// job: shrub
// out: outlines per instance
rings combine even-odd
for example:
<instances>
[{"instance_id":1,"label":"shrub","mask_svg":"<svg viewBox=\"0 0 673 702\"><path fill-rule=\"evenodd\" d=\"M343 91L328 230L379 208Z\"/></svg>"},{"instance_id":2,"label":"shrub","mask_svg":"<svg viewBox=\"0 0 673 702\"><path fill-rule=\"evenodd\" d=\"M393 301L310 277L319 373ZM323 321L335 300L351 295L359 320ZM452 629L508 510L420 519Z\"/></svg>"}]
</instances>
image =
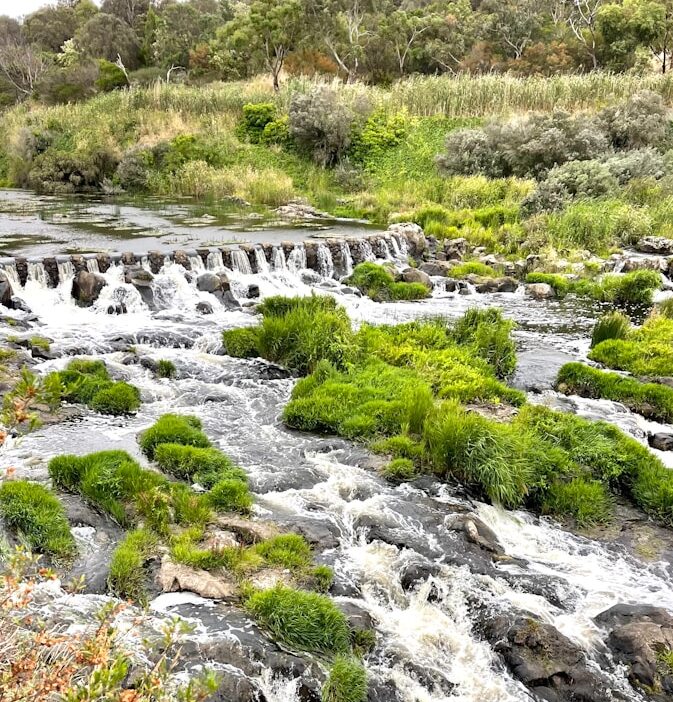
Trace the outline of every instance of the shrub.
<instances>
[{"instance_id":1,"label":"shrub","mask_svg":"<svg viewBox=\"0 0 673 702\"><path fill-rule=\"evenodd\" d=\"M153 459L155 450L158 445L168 443L206 448L210 446L210 442L205 434L201 430L201 422L197 417L186 415L166 414L159 418L156 423L142 433L139 439L141 450L149 459Z\"/></svg>"},{"instance_id":2,"label":"shrub","mask_svg":"<svg viewBox=\"0 0 673 702\"><path fill-rule=\"evenodd\" d=\"M665 144L670 122L669 111L661 96L650 91L642 91L633 95L623 102L606 108L600 113L600 117L605 125L609 138L613 146L617 148L639 148L651 146L661 147Z\"/></svg>"},{"instance_id":3,"label":"shrub","mask_svg":"<svg viewBox=\"0 0 673 702\"><path fill-rule=\"evenodd\" d=\"M118 88L127 87L128 81L126 75L116 64L101 58L97 63L99 71L97 80L95 81L95 85L98 91L103 92L108 92Z\"/></svg>"},{"instance_id":4,"label":"shrub","mask_svg":"<svg viewBox=\"0 0 673 702\"><path fill-rule=\"evenodd\" d=\"M393 275L383 266L368 262L357 264L352 274L345 282L356 287L372 299L377 301L410 300L427 298L431 292L424 284L416 283L395 282Z\"/></svg>"},{"instance_id":5,"label":"shrub","mask_svg":"<svg viewBox=\"0 0 673 702\"><path fill-rule=\"evenodd\" d=\"M386 150L394 147L401 143L408 131L408 127L406 115L401 113L388 114L384 111L380 110L370 115L363 125L361 130L354 135L350 153L354 160L363 163L372 158L380 157Z\"/></svg>"},{"instance_id":6,"label":"shrub","mask_svg":"<svg viewBox=\"0 0 673 702\"><path fill-rule=\"evenodd\" d=\"M164 359L160 359L157 364L157 369L156 373L158 377L172 379L176 373L176 369L175 365L172 361Z\"/></svg>"},{"instance_id":7,"label":"shrub","mask_svg":"<svg viewBox=\"0 0 673 702\"><path fill-rule=\"evenodd\" d=\"M494 269L487 265L477 261L471 261L456 265L450 270L451 277L460 279L465 278L470 275L474 275L482 277L495 277L497 274Z\"/></svg>"},{"instance_id":8,"label":"shrub","mask_svg":"<svg viewBox=\"0 0 673 702\"><path fill-rule=\"evenodd\" d=\"M243 118L240 130L243 135L252 143L261 143L266 126L275 120L277 109L274 103L258 103L256 104L247 104L243 106Z\"/></svg>"},{"instance_id":9,"label":"shrub","mask_svg":"<svg viewBox=\"0 0 673 702\"><path fill-rule=\"evenodd\" d=\"M258 329L255 327L245 327L243 328L227 330L223 331L223 341L227 354L234 357L241 358L251 358L259 356L257 348L258 340Z\"/></svg>"},{"instance_id":10,"label":"shrub","mask_svg":"<svg viewBox=\"0 0 673 702\"><path fill-rule=\"evenodd\" d=\"M660 289L662 284L661 276L658 272L650 270L638 270L620 275L606 275L601 282L600 300L609 301L619 306L642 306L651 304L654 291Z\"/></svg>"},{"instance_id":11,"label":"shrub","mask_svg":"<svg viewBox=\"0 0 673 702\"><path fill-rule=\"evenodd\" d=\"M96 393L89 404L92 409L103 414L120 415L130 414L138 410L141 404L140 393L138 388L125 382L112 383L110 387L103 389Z\"/></svg>"},{"instance_id":12,"label":"shrub","mask_svg":"<svg viewBox=\"0 0 673 702\"><path fill-rule=\"evenodd\" d=\"M180 479L187 480L193 480L209 490L219 479L227 478L246 481L246 473L234 464L227 456L217 449L170 443L156 444L153 457L158 466L164 471Z\"/></svg>"},{"instance_id":13,"label":"shrub","mask_svg":"<svg viewBox=\"0 0 673 702\"><path fill-rule=\"evenodd\" d=\"M283 534L254 545L253 550L269 564L290 569L298 569L307 567L311 561L311 548L304 538L297 534Z\"/></svg>"},{"instance_id":14,"label":"shrub","mask_svg":"<svg viewBox=\"0 0 673 702\"><path fill-rule=\"evenodd\" d=\"M322 702L366 702L367 696L367 677L365 669L357 659L339 655L335 659L329 672L329 676L322 689Z\"/></svg>"},{"instance_id":15,"label":"shrub","mask_svg":"<svg viewBox=\"0 0 673 702\"><path fill-rule=\"evenodd\" d=\"M611 516L611 501L604 484L596 480L589 481L581 478L575 478L568 482L556 482L551 485L545 496L542 507L543 512L572 517L578 525L584 527L607 522Z\"/></svg>"},{"instance_id":16,"label":"shrub","mask_svg":"<svg viewBox=\"0 0 673 702\"><path fill-rule=\"evenodd\" d=\"M44 486L24 480L10 480L0 483L0 515L8 528L22 535L34 551L60 558L70 557L75 554L76 547L64 509L58 499Z\"/></svg>"},{"instance_id":17,"label":"shrub","mask_svg":"<svg viewBox=\"0 0 673 702\"><path fill-rule=\"evenodd\" d=\"M665 160L661 153L651 148L645 148L624 152L620 152L604 160L605 166L622 187L634 179L654 178L658 180L665 176L667 170Z\"/></svg>"},{"instance_id":18,"label":"shrub","mask_svg":"<svg viewBox=\"0 0 673 702\"><path fill-rule=\"evenodd\" d=\"M114 176L114 180L125 190L132 192L143 192L148 190L150 182L150 167L152 163L152 155L146 150L136 148L124 154L117 166Z\"/></svg>"},{"instance_id":19,"label":"shrub","mask_svg":"<svg viewBox=\"0 0 673 702\"><path fill-rule=\"evenodd\" d=\"M594 369L579 363L567 363L560 369L557 378L557 387L561 392L593 398L603 398L623 403L632 410L650 418L667 423L673 420L673 389L667 386L651 383L642 383L634 379L617 374Z\"/></svg>"},{"instance_id":20,"label":"shrub","mask_svg":"<svg viewBox=\"0 0 673 702\"><path fill-rule=\"evenodd\" d=\"M625 339L628 335L630 328L630 321L623 313L616 311L602 316L596 323L592 332L591 345L591 349L607 339Z\"/></svg>"},{"instance_id":21,"label":"shrub","mask_svg":"<svg viewBox=\"0 0 673 702\"><path fill-rule=\"evenodd\" d=\"M112 554L108 583L111 592L118 597L138 601L142 603L146 602L145 581L147 576L146 563L153 556L157 543L156 538L149 532L145 530L136 530L127 534Z\"/></svg>"},{"instance_id":22,"label":"shrub","mask_svg":"<svg viewBox=\"0 0 673 702\"><path fill-rule=\"evenodd\" d=\"M318 86L306 94L293 94L289 110L289 131L298 148L309 154L317 164L324 166L333 165L342 159L350 145L354 116L349 107L343 103L337 92L324 86Z\"/></svg>"},{"instance_id":23,"label":"shrub","mask_svg":"<svg viewBox=\"0 0 673 702\"><path fill-rule=\"evenodd\" d=\"M413 461L407 458L396 458L381 470L382 474L387 479L401 482L414 479L417 474Z\"/></svg>"},{"instance_id":24,"label":"shrub","mask_svg":"<svg viewBox=\"0 0 673 702\"><path fill-rule=\"evenodd\" d=\"M226 478L218 481L212 488L208 494L208 502L215 509L219 511L232 511L244 513L248 513L252 506L253 500L246 482L232 478Z\"/></svg>"},{"instance_id":25,"label":"shrub","mask_svg":"<svg viewBox=\"0 0 673 702\"><path fill-rule=\"evenodd\" d=\"M345 617L337 608L331 600L323 595L295 590L281 585L267 590L255 592L246 600L246 607L262 626L268 630L276 640L295 650L319 653L347 653L350 649L350 637L348 625Z\"/></svg>"}]
</instances>

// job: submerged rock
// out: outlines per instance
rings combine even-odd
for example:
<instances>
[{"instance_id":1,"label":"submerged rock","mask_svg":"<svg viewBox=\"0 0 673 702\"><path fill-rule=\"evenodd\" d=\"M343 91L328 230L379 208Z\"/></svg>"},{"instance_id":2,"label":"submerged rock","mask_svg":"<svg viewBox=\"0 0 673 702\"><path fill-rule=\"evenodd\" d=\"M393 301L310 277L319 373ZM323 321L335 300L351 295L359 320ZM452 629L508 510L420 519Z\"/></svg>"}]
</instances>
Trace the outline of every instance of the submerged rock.
<instances>
[{"instance_id":1,"label":"submerged rock","mask_svg":"<svg viewBox=\"0 0 673 702\"><path fill-rule=\"evenodd\" d=\"M474 284L475 290L479 293L508 293L515 292L518 286L518 282L514 279L509 277L491 278L487 278L476 276L470 276L469 280Z\"/></svg>"},{"instance_id":2,"label":"submerged rock","mask_svg":"<svg viewBox=\"0 0 673 702\"><path fill-rule=\"evenodd\" d=\"M72 296L80 306L91 306L98 298L102 290L107 284L107 282L104 277L98 274L82 270L77 273L73 279L71 292Z\"/></svg>"},{"instance_id":3,"label":"submerged rock","mask_svg":"<svg viewBox=\"0 0 673 702\"><path fill-rule=\"evenodd\" d=\"M660 433L648 434L648 442L651 447L663 451L669 451L673 450L673 434L658 432Z\"/></svg>"},{"instance_id":4,"label":"submerged rock","mask_svg":"<svg viewBox=\"0 0 673 702\"><path fill-rule=\"evenodd\" d=\"M196 311L201 314L206 315L213 314L214 312L212 305L209 302L201 301L196 304Z\"/></svg>"}]
</instances>

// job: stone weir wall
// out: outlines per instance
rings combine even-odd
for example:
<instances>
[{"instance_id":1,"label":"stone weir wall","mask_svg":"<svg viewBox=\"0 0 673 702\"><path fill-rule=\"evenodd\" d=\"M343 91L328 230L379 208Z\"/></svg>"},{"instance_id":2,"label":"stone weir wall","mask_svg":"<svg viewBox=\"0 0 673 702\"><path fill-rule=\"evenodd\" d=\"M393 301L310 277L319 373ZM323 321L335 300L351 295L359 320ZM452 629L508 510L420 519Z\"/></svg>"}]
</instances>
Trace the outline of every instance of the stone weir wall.
<instances>
[{"instance_id":1,"label":"stone weir wall","mask_svg":"<svg viewBox=\"0 0 673 702\"><path fill-rule=\"evenodd\" d=\"M393 224L386 232L363 237L339 239L309 240L300 243L284 242L277 244L247 244L164 251L71 254L39 257L14 257L0 258L0 268L16 277L23 287L31 275L31 268L39 268L41 276L48 287L55 287L66 279L82 271L105 273L112 265L141 266L155 274L169 261L182 265L187 270L205 270L221 267L252 274L281 269L285 267L311 269L326 277L338 278L349 274L353 265L376 258L393 258L420 257L428 245L420 227L412 223Z\"/></svg>"}]
</instances>

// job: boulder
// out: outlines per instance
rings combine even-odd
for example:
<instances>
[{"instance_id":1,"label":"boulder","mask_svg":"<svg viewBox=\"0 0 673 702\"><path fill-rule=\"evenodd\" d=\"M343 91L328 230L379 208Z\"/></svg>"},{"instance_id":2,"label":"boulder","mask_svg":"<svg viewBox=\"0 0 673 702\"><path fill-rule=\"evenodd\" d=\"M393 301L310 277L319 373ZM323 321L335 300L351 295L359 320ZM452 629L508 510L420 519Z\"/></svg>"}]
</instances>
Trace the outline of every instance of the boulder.
<instances>
[{"instance_id":1,"label":"boulder","mask_svg":"<svg viewBox=\"0 0 673 702\"><path fill-rule=\"evenodd\" d=\"M448 277L454 264L447 261L443 261L433 260L435 261L426 262L420 265L418 270L430 276L441 276Z\"/></svg>"},{"instance_id":2,"label":"boulder","mask_svg":"<svg viewBox=\"0 0 673 702\"><path fill-rule=\"evenodd\" d=\"M260 542L278 535L277 527L273 524L259 520L247 519L234 514L220 514L216 520L217 526L224 530L232 532L237 535L240 540L247 544L252 544Z\"/></svg>"},{"instance_id":3,"label":"boulder","mask_svg":"<svg viewBox=\"0 0 673 702\"><path fill-rule=\"evenodd\" d=\"M11 296L11 308L28 313L28 314L33 313L31 309L24 300L17 296Z\"/></svg>"},{"instance_id":4,"label":"boulder","mask_svg":"<svg viewBox=\"0 0 673 702\"><path fill-rule=\"evenodd\" d=\"M545 283L530 283L525 285L525 291L528 296L538 300L544 300L551 299L556 297L556 293L550 285Z\"/></svg>"},{"instance_id":5,"label":"boulder","mask_svg":"<svg viewBox=\"0 0 673 702\"><path fill-rule=\"evenodd\" d=\"M208 571L191 568L185 565L173 562L167 554L162 559L160 568L156 576L157 585L163 592L190 591L208 599L233 600L237 594L237 586L235 581L226 576L216 576Z\"/></svg>"},{"instance_id":6,"label":"boulder","mask_svg":"<svg viewBox=\"0 0 673 702\"><path fill-rule=\"evenodd\" d=\"M617 661L626 665L629 670L629 678L633 684L653 689L662 689L669 693L673 692L673 676L668 668L659 664L659 652L673 650L673 616L664 609L648 605L631 605L619 604L599 614L594 621L609 632L607 642ZM672 699L668 695L660 699Z\"/></svg>"},{"instance_id":7,"label":"boulder","mask_svg":"<svg viewBox=\"0 0 673 702\"><path fill-rule=\"evenodd\" d=\"M648 434L648 442L651 447L663 451L669 451L673 450L673 434L665 433L661 432L661 433Z\"/></svg>"},{"instance_id":8,"label":"boulder","mask_svg":"<svg viewBox=\"0 0 673 702\"><path fill-rule=\"evenodd\" d=\"M407 283L419 283L431 290L433 286L429 275L419 269L408 267L401 272L401 279Z\"/></svg>"},{"instance_id":9,"label":"boulder","mask_svg":"<svg viewBox=\"0 0 673 702\"><path fill-rule=\"evenodd\" d=\"M200 275L197 280L196 286L199 291L211 293L217 293L222 291L222 281L221 277L213 273L207 272Z\"/></svg>"},{"instance_id":10,"label":"boulder","mask_svg":"<svg viewBox=\"0 0 673 702\"><path fill-rule=\"evenodd\" d=\"M105 278L98 274L87 271L80 271L75 275L72 285L72 296L80 306L91 306L98 298L102 290L107 284Z\"/></svg>"},{"instance_id":11,"label":"boulder","mask_svg":"<svg viewBox=\"0 0 673 702\"><path fill-rule=\"evenodd\" d=\"M463 531L469 541L490 552L499 555L504 554L504 548L500 545L496 533L474 514L457 514L447 518L446 526L450 531Z\"/></svg>"},{"instance_id":12,"label":"boulder","mask_svg":"<svg viewBox=\"0 0 673 702\"><path fill-rule=\"evenodd\" d=\"M4 272L0 272L0 305L8 308L13 309L14 307L12 303L12 289L9 280Z\"/></svg>"},{"instance_id":13,"label":"boulder","mask_svg":"<svg viewBox=\"0 0 673 702\"><path fill-rule=\"evenodd\" d=\"M246 296L249 299L255 299L260 297L260 290L258 285L254 284L250 284L247 289Z\"/></svg>"},{"instance_id":14,"label":"boulder","mask_svg":"<svg viewBox=\"0 0 673 702\"><path fill-rule=\"evenodd\" d=\"M444 253L449 260L461 260L467 252L469 248L469 244L465 238L455 238L457 239L445 240L444 243Z\"/></svg>"},{"instance_id":15,"label":"boulder","mask_svg":"<svg viewBox=\"0 0 673 702\"><path fill-rule=\"evenodd\" d=\"M196 304L196 311L204 315L213 314L214 311L212 305L208 302L202 301Z\"/></svg>"},{"instance_id":16,"label":"boulder","mask_svg":"<svg viewBox=\"0 0 673 702\"><path fill-rule=\"evenodd\" d=\"M395 223L389 226L386 233L400 237L407 240L410 255L419 257L428 249L428 243L421 227L413 222L404 222L402 223Z\"/></svg>"},{"instance_id":17,"label":"boulder","mask_svg":"<svg viewBox=\"0 0 673 702\"><path fill-rule=\"evenodd\" d=\"M664 259L656 257L629 257L624 259L620 270L625 273L640 270L651 270L663 272L668 268L668 261Z\"/></svg>"},{"instance_id":18,"label":"boulder","mask_svg":"<svg viewBox=\"0 0 673 702\"><path fill-rule=\"evenodd\" d=\"M469 280L474 284L476 292L481 293L510 293L516 291L518 284L516 280L508 277L492 278L487 278L476 276L470 276Z\"/></svg>"},{"instance_id":19,"label":"boulder","mask_svg":"<svg viewBox=\"0 0 673 702\"><path fill-rule=\"evenodd\" d=\"M637 251L648 254L654 254L664 256L673 255L673 240L664 237L654 236L646 236L638 241L635 247Z\"/></svg>"},{"instance_id":20,"label":"boulder","mask_svg":"<svg viewBox=\"0 0 673 702\"><path fill-rule=\"evenodd\" d=\"M148 271L140 266L134 266L128 266L125 270L125 282L133 285L137 288L150 288L154 277L151 272Z\"/></svg>"}]
</instances>

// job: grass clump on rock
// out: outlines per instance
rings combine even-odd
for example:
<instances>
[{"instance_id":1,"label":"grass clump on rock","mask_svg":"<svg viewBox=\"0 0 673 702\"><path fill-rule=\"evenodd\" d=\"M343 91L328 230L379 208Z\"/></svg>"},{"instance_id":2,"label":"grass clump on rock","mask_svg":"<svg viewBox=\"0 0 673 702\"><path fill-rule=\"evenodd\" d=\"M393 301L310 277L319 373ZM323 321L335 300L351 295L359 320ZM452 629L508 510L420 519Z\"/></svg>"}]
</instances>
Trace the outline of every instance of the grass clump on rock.
<instances>
[{"instance_id":1,"label":"grass clump on rock","mask_svg":"<svg viewBox=\"0 0 673 702\"><path fill-rule=\"evenodd\" d=\"M76 359L70 362L65 370L56 372L52 375L60 380L63 388L63 399L72 402L84 404L94 410L104 414L119 415L131 414L137 411L141 404L140 393L136 387L125 382L115 382L110 379L106 366L102 361L92 361Z\"/></svg>"},{"instance_id":2,"label":"grass clump on rock","mask_svg":"<svg viewBox=\"0 0 673 702\"><path fill-rule=\"evenodd\" d=\"M618 311L614 311L603 316L598 320L592 332L591 345L592 348L604 341L610 339L626 339L630 330L630 321L624 314Z\"/></svg>"},{"instance_id":3,"label":"grass clump on rock","mask_svg":"<svg viewBox=\"0 0 673 702\"><path fill-rule=\"evenodd\" d=\"M337 655L330 669L329 676L322 689L322 702L365 702L367 698L367 677L366 672L361 662L355 658L342 655Z\"/></svg>"},{"instance_id":4,"label":"grass clump on rock","mask_svg":"<svg viewBox=\"0 0 673 702\"><path fill-rule=\"evenodd\" d=\"M210 447L206 448L175 443L162 443L155 447L153 456L155 462L163 471L183 480L188 480L198 483L209 490L219 479L230 478L241 480L246 480L246 475L244 471L233 463L230 458L217 449Z\"/></svg>"},{"instance_id":5,"label":"grass clump on rock","mask_svg":"<svg viewBox=\"0 0 673 702\"><path fill-rule=\"evenodd\" d=\"M225 349L228 355L238 358L253 358L259 356L258 347L258 332L256 327L248 328L243 328L225 330L223 333L223 341Z\"/></svg>"},{"instance_id":6,"label":"grass clump on rock","mask_svg":"<svg viewBox=\"0 0 673 702\"><path fill-rule=\"evenodd\" d=\"M189 415L165 414L153 425L142 433L139 439L139 443L142 451L149 459L153 459L156 447L162 444L176 444L206 448L210 446L210 442L207 436L201 430L202 426L201 422L197 417Z\"/></svg>"},{"instance_id":7,"label":"grass clump on rock","mask_svg":"<svg viewBox=\"0 0 673 702\"><path fill-rule=\"evenodd\" d=\"M252 593L245 602L246 608L262 627L268 630L276 640L294 650L326 654L344 654L350 651L350 632L347 621L344 615L329 598L323 595L294 589L281 585L273 588Z\"/></svg>"},{"instance_id":8,"label":"grass clump on rock","mask_svg":"<svg viewBox=\"0 0 673 702\"><path fill-rule=\"evenodd\" d=\"M542 512L550 514L563 515L572 517L579 526L589 526L610 521L611 515L611 499L605 484L597 480L589 480L582 478L575 478L567 482L556 482L552 484L546 494L542 504Z\"/></svg>"},{"instance_id":9,"label":"grass clump on rock","mask_svg":"<svg viewBox=\"0 0 673 702\"><path fill-rule=\"evenodd\" d=\"M64 508L52 492L39 484L24 480L8 480L0 485L0 514L7 528L24 538L34 551L58 558L67 558L74 555L76 547Z\"/></svg>"},{"instance_id":10,"label":"grass clump on rock","mask_svg":"<svg viewBox=\"0 0 673 702\"><path fill-rule=\"evenodd\" d=\"M117 547L113 553L111 561L108 582L111 592L121 598L144 602L145 598L146 563L154 554L158 539L149 531L142 528L128 533L124 539Z\"/></svg>"},{"instance_id":11,"label":"grass clump on rock","mask_svg":"<svg viewBox=\"0 0 673 702\"><path fill-rule=\"evenodd\" d=\"M392 273L384 266L369 262L357 264L350 277L344 282L357 288L364 294L376 301L394 301L423 299L429 297L431 290L421 283L396 282Z\"/></svg>"},{"instance_id":12,"label":"grass clump on rock","mask_svg":"<svg viewBox=\"0 0 673 702\"><path fill-rule=\"evenodd\" d=\"M557 378L557 388L563 393L598 399L606 399L622 403L632 410L652 419L666 423L673 421L673 389L665 385L653 383L644 383L632 378L592 368L580 363L567 363L560 369Z\"/></svg>"},{"instance_id":13,"label":"grass clump on rock","mask_svg":"<svg viewBox=\"0 0 673 702\"><path fill-rule=\"evenodd\" d=\"M175 364L171 361L166 359L160 359L157 364L156 373L157 377L171 379L175 377L176 372L176 368Z\"/></svg>"}]
</instances>

